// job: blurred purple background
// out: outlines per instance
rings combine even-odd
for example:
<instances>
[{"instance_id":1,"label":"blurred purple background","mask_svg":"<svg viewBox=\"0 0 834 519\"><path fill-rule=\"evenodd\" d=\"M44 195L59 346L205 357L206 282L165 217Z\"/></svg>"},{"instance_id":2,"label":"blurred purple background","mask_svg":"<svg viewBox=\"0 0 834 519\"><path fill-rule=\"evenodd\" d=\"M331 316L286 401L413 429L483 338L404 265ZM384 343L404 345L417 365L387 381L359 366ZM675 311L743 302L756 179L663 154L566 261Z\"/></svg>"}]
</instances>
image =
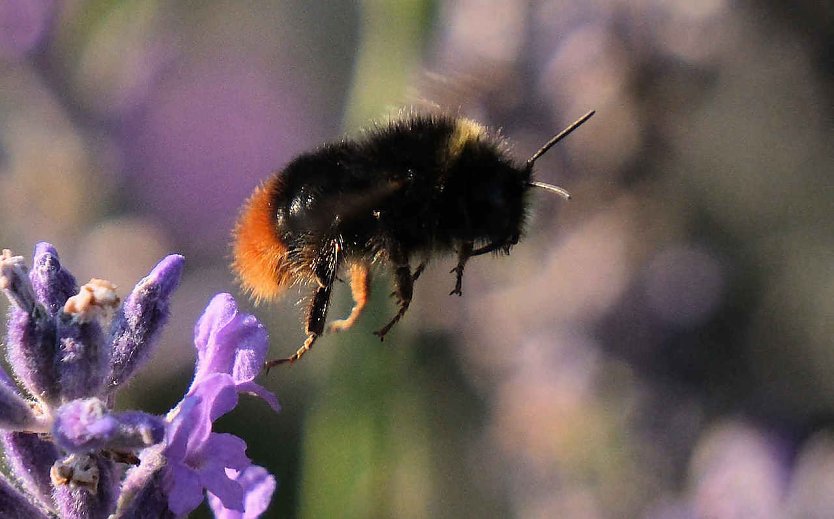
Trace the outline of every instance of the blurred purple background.
<instances>
[{"instance_id":1,"label":"blurred purple background","mask_svg":"<svg viewBox=\"0 0 834 519\"><path fill-rule=\"evenodd\" d=\"M520 1L328 2L161 2L154 0L7 0L0 3L0 201L4 210L3 245L25 255L40 240L53 242L78 278L104 277L121 286L122 295L167 252L183 252L187 260L183 286L175 297L174 318L134 398L163 411L189 381L191 325L215 291L239 293L228 270L229 234L239 207L257 183L300 152L345 135L404 106L437 105L501 129L522 159L571 121L593 107L598 115L537 163L537 176L572 191L571 202L538 194L526 238L509 257L477 259L467 267L462 298L449 298L451 257L437 261L418 284L410 313L382 346L370 333L392 313L387 274L376 277L374 304L355 331L324 339L300 365L276 371L263 381L278 392L285 409L278 417L253 402L220 423L248 440L251 457L278 474L281 482L269 517L779 518L834 517L834 185L831 181L834 17L825 3L756 1ZM269 324L275 356L293 352L303 337L295 295L254 310ZM348 289L338 286L333 319L349 308Z\"/></svg>"}]
</instances>

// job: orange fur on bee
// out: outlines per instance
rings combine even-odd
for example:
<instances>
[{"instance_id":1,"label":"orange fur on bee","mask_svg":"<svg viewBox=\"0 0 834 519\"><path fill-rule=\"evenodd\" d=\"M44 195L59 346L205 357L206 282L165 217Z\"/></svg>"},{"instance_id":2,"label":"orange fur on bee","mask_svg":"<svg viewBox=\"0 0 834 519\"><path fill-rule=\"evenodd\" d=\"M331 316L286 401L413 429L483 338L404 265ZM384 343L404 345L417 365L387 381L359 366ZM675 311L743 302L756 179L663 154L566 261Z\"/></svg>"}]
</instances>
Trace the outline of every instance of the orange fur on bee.
<instances>
[{"instance_id":1,"label":"orange fur on bee","mask_svg":"<svg viewBox=\"0 0 834 519\"><path fill-rule=\"evenodd\" d=\"M234 241L233 250L234 260L232 266L242 286L256 301L273 299L280 295L291 284L292 276L285 263L287 248L276 233L275 224L272 217L274 211L272 205L276 192L280 187L280 176L276 175L258 187L244 205L234 232Z\"/></svg>"}]
</instances>

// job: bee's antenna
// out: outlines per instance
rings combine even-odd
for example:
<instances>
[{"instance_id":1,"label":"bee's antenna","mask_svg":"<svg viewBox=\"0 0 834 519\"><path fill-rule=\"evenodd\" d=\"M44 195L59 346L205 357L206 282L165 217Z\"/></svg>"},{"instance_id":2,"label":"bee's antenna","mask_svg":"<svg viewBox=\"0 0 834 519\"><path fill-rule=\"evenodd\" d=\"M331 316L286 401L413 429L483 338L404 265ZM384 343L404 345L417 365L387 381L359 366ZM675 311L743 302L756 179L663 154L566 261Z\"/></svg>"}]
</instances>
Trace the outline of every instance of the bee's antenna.
<instances>
[{"instance_id":1,"label":"bee's antenna","mask_svg":"<svg viewBox=\"0 0 834 519\"><path fill-rule=\"evenodd\" d=\"M595 110L591 110L551 139L527 160L526 164L527 170L532 170L535 161L548 151L552 147L584 123L595 114ZM531 187L537 187L557 194L567 199L571 198L570 192L558 186L536 181L532 181L527 184Z\"/></svg>"},{"instance_id":2,"label":"bee's antenna","mask_svg":"<svg viewBox=\"0 0 834 519\"><path fill-rule=\"evenodd\" d=\"M536 181L532 181L527 184L532 187L536 187L558 194L566 199L570 199L571 195L568 191L561 187L541 182Z\"/></svg>"},{"instance_id":3,"label":"bee's antenna","mask_svg":"<svg viewBox=\"0 0 834 519\"><path fill-rule=\"evenodd\" d=\"M543 146L527 160L526 164L528 169L532 169L534 162L544 154L552 147L588 120L592 116L595 114L595 110L592 110L566 128L561 132L555 136Z\"/></svg>"}]
</instances>

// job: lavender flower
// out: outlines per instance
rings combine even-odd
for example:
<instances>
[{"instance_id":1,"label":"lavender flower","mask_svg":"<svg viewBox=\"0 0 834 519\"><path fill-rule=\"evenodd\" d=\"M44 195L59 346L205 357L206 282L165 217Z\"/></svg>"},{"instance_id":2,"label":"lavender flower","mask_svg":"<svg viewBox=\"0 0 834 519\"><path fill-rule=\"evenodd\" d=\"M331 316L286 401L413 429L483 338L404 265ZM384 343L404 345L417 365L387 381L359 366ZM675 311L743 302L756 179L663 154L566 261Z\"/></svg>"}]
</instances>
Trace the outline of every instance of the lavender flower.
<instances>
[{"instance_id":1,"label":"lavender flower","mask_svg":"<svg viewBox=\"0 0 834 519\"><path fill-rule=\"evenodd\" d=\"M227 508L218 497L210 493L208 497L209 504L218 519L252 519L257 517L265 511L269 504L269 498L276 488L276 480L264 468L252 465L242 472L233 474L233 478L242 485L245 495L244 512Z\"/></svg>"},{"instance_id":2,"label":"lavender flower","mask_svg":"<svg viewBox=\"0 0 834 519\"><path fill-rule=\"evenodd\" d=\"M164 453L168 460L166 486L172 498L169 502L170 509L178 514L188 513L202 502L203 489L207 490L218 499L226 509L244 512L246 499L261 499L266 492L271 495L273 487L247 486L237 479L236 473L229 474L229 469L242 472L254 467L245 455L246 444L236 436L211 432L211 422L235 408L239 392L252 393L262 397L277 411L278 403L276 397L252 381L263 366L267 349L266 331L253 316L239 313L233 298L227 294L219 294L213 298L195 328L195 341L198 351L198 360L194 379L184 399L167 417L170 422Z\"/></svg>"},{"instance_id":3,"label":"lavender flower","mask_svg":"<svg viewBox=\"0 0 834 519\"><path fill-rule=\"evenodd\" d=\"M134 410L116 412L113 407L116 393L148 359L169 313L169 300L181 277L184 258L174 255L164 258L121 304L111 283L96 279L77 289L74 277L61 266L55 248L43 242L36 247L33 271L28 271L22 258L4 250L0 259L0 286L12 303L8 322L7 356L14 378L0 369L0 435L8 465L17 483L0 477L0 511L17 510L20 517L107 518L179 517L193 511L207 495L218 517L256 518L265 511L276 486L274 477L246 457L246 443L234 435L212 432L213 422L236 406L240 392L256 394L278 411L276 395L254 382L266 356L267 340L265 329L253 316L240 313L232 297L222 293L213 299L194 330L198 359L194 379L185 397L165 417Z\"/></svg>"}]
</instances>

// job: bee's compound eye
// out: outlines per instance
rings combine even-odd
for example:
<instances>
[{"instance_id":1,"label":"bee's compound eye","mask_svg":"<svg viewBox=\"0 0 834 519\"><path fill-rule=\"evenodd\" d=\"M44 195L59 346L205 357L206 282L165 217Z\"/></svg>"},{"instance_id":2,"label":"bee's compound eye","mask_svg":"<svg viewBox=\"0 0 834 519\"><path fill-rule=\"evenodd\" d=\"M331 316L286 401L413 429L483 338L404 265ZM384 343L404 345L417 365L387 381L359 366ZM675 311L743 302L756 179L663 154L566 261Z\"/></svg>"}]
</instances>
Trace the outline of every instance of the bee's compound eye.
<instances>
[{"instance_id":1,"label":"bee's compound eye","mask_svg":"<svg viewBox=\"0 0 834 519\"><path fill-rule=\"evenodd\" d=\"M312 209L315 202L315 197L310 193L301 193L290 201L288 209L289 215L292 217L296 217L305 211Z\"/></svg>"},{"instance_id":2,"label":"bee's compound eye","mask_svg":"<svg viewBox=\"0 0 834 519\"><path fill-rule=\"evenodd\" d=\"M303 205L302 196L297 197L293 198L289 205L289 213L291 216L295 216L303 210Z\"/></svg>"}]
</instances>

